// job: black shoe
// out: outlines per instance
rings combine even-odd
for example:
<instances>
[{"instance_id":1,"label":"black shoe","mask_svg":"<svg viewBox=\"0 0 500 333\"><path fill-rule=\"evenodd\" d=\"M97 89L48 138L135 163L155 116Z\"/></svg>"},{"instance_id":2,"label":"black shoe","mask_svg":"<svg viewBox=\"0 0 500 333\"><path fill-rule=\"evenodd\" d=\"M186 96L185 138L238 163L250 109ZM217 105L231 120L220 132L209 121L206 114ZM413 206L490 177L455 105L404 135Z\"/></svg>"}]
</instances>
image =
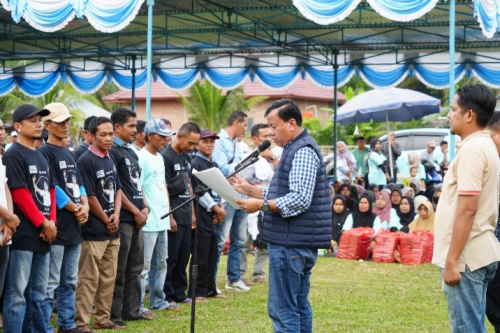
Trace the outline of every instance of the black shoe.
<instances>
[{"instance_id":1,"label":"black shoe","mask_svg":"<svg viewBox=\"0 0 500 333\"><path fill-rule=\"evenodd\" d=\"M120 328L125 328L126 326L126 325L123 321L119 320L115 321L112 321L114 324Z\"/></svg>"},{"instance_id":2,"label":"black shoe","mask_svg":"<svg viewBox=\"0 0 500 333\"><path fill-rule=\"evenodd\" d=\"M123 320L128 321L149 321L153 319L152 317L147 317L140 314L139 316L135 317L123 317Z\"/></svg>"},{"instance_id":3,"label":"black shoe","mask_svg":"<svg viewBox=\"0 0 500 333\"><path fill-rule=\"evenodd\" d=\"M82 333L86 332L82 330L77 327L74 328L69 330L64 330L66 329L59 328L58 332L61 333Z\"/></svg>"}]
</instances>

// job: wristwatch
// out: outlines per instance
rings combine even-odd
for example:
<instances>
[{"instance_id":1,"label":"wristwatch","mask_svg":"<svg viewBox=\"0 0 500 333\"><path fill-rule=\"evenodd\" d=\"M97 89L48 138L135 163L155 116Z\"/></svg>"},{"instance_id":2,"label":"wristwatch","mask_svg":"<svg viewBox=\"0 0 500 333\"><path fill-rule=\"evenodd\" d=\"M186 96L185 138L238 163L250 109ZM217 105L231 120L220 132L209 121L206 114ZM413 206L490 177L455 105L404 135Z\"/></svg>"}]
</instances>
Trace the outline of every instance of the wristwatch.
<instances>
[{"instance_id":1,"label":"wristwatch","mask_svg":"<svg viewBox=\"0 0 500 333\"><path fill-rule=\"evenodd\" d=\"M264 202L261 208L262 211L265 212L269 211L270 207L268 203L267 197L265 200L264 198Z\"/></svg>"}]
</instances>

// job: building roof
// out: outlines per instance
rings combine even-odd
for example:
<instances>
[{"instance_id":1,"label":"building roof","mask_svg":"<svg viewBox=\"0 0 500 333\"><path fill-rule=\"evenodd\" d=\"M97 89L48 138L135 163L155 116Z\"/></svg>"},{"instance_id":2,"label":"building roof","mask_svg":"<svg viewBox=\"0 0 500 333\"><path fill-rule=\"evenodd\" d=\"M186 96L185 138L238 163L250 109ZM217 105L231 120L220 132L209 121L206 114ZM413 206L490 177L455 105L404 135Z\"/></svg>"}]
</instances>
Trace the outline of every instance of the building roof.
<instances>
[{"instance_id":1,"label":"building roof","mask_svg":"<svg viewBox=\"0 0 500 333\"><path fill-rule=\"evenodd\" d=\"M333 101L333 88L321 88L315 84L306 76L305 80L298 79L291 85L284 89L271 89L262 85L257 78L253 83L249 78L244 84L244 92L246 97L265 96L275 99L284 98L313 100L320 101ZM151 100L163 101L179 99L178 93L187 96L189 94L187 90L176 92L168 89L160 82L153 82L151 89ZM103 98L104 101L110 103L130 103L132 99L132 91L121 90ZM136 101L146 100L146 86L135 91ZM346 103L345 95L337 91L337 96L339 105Z\"/></svg>"}]
</instances>

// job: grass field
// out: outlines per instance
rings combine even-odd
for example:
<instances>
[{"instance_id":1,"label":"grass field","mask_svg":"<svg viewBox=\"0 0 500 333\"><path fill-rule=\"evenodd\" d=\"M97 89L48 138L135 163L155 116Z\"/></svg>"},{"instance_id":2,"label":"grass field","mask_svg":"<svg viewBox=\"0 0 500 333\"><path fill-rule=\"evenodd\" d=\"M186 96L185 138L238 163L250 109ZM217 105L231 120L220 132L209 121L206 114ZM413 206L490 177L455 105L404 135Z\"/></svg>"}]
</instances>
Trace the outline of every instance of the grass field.
<instances>
[{"instance_id":1,"label":"grass field","mask_svg":"<svg viewBox=\"0 0 500 333\"><path fill-rule=\"evenodd\" d=\"M449 332L448 317L445 297L442 292L439 271L435 266L428 265L418 266L405 266L397 264L381 264L370 262L345 261L326 257L319 257L312 274L311 289L309 297L314 313L314 332ZM221 259L219 270L218 285L221 290L228 295L228 299L210 299L209 303L197 304L196 332L272 332L272 326L267 313L267 284L254 285L250 292L241 292L224 290L227 256ZM127 322L127 332L189 332L191 307L184 305L180 311L157 311L158 318L150 322ZM494 332L493 328L487 323L488 332ZM253 257L249 256L249 265L253 264Z\"/></svg>"}]
</instances>

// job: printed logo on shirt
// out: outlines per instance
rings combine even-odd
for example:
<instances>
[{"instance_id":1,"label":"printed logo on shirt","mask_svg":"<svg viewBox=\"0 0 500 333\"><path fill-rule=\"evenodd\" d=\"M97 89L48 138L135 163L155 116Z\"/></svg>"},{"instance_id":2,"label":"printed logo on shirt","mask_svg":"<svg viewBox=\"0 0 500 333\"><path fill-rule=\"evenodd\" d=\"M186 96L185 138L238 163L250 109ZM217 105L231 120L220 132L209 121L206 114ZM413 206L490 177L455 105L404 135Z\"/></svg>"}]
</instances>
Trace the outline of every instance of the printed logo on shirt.
<instances>
[{"instance_id":1,"label":"printed logo on shirt","mask_svg":"<svg viewBox=\"0 0 500 333\"><path fill-rule=\"evenodd\" d=\"M34 175L32 178L33 182L33 186L35 193L36 200L44 206L49 207L51 206L50 190L48 177L42 176L38 178Z\"/></svg>"},{"instance_id":2,"label":"printed logo on shirt","mask_svg":"<svg viewBox=\"0 0 500 333\"><path fill-rule=\"evenodd\" d=\"M64 169L67 168L66 162L64 161L59 161L59 163L60 169Z\"/></svg>"},{"instance_id":3,"label":"printed logo on shirt","mask_svg":"<svg viewBox=\"0 0 500 333\"><path fill-rule=\"evenodd\" d=\"M36 174L38 173L36 165L30 165L29 168L29 173L32 174Z\"/></svg>"},{"instance_id":4,"label":"printed logo on shirt","mask_svg":"<svg viewBox=\"0 0 500 333\"><path fill-rule=\"evenodd\" d=\"M135 166L129 166L128 169L131 182L133 186L138 192L142 192L142 188L140 178L139 172L136 170Z\"/></svg>"},{"instance_id":5,"label":"printed logo on shirt","mask_svg":"<svg viewBox=\"0 0 500 333\"><path fill-rule=\"evenodd\" d=\"M174 170L176 171L180 171L181 169L180 165L179 164L175 164L174 166Z\"/></svg>"},{"instance_id":6,"label":"printed logo on shirt","mask_svg":"<svg viewBox=\"0 0 500 333\"><path fill-rule=\"evenodd\" d=\"M105 175L104 170L98 170L96 173L96 177L99 178L103 178Z\"/></svg>"},{"instance_id":7,"label":"printed logo on shirt","mask_svg":"<svg viewBox=\"0 0 500 333\"><path fill-rule=\"evenodd\" d=\"M77 176L75 171L73 170L67 170L69 171L63 170L63 174L65 183L66 191L74 198L80 198L81 195L80 191L80 187L78 183L77 182Z\"/></svg>"},{"instance_id":8,"label":"printed logo on shirt","mask_svg":"<svg viewBox=\"0 0 500 333\"><path fill-rule=\"evenodd\" d=\"M113 176L109 176L105 179L101 179L101 184L103 193L102 194L104 199L110 203L114 203L116 189L115 184L115 180Z\"/></svg>"},{"instance_id":9,"label":"printed logo on shirt","mask_svg":"<svg viewBox=\"0 0 500 333\"><path fill-rule=\"evenodd\" d=\"M128 166L132 165L131 164L129 159L127 158L125 158L125 164Z\"/></svg>"}]
</instances>

